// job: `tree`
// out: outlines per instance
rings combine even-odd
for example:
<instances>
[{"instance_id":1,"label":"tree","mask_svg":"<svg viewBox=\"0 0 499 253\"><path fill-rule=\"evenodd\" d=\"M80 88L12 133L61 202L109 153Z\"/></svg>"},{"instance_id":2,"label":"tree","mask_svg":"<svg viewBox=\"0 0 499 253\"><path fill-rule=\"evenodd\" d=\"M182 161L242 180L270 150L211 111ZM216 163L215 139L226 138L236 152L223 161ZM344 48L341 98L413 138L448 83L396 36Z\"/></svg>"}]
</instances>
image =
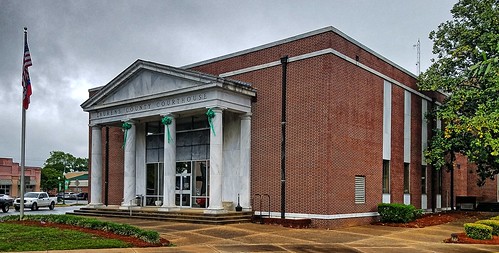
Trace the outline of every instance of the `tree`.
<instances>
[{"instance_id":1,"label":"tree","mask_svg":"<svg viewBox=\"0 0 499 253\"><path fill-rule=\"evenodd\" d=\"M63 182L58 179L62 177L60 172L53 168L44 168L43 170L42 168L41 179L41 188L43 191L47 191L47 192L53 189L58 188L59 182Z\"/></svg>"},{"instance_id":2,"label":"tree","mask_svg":"<svg viewBox=\"0 0 499 253\"><path fill-rule=\"evenodd\" d=\"M88 171L88 158L77 158L73 156L73 155L69 153L65 153L61 151L52 151L49 158L45 161L44 168L53 168L62 173L64 172L77 171Z\"/></svg>"},{"instance_id":3,"label":"tree","mask_svg":"<svg viewBox=\"0 0 499 253\"><path fill-rule=\"evenodd\" d=\"M437 30L431 32L429 37L434 41L433 53L437 55L429 69L420 75L419 80L420 89L428 91L440 91L447 95L442 105L434 108L432 116L442 120L444 124L443 131L437 130L431 140L425 154L427 161L437 169L445 166L451 170L455 157L458 153L466 155L470 161L477 164L477 172L479 176L479 185L483 185L486 178L491 178L499 172L499 8L499 0L460 0L451 10L453 19L439 25Z\"/></svg>"},{"instance_id":4,"label":"tree","mask_svg":"<svg viewBox=\"0 0 499 253\"><path fill-rule=\"evenodd\" d=\"M77 158L70 154L59 151L52 151L49 158L45 162L41 172L41 188L47 191L57 188L59 183L64 177L64 173L74 171L88 171L88 158Z\"/></svg>"}]
</instances>

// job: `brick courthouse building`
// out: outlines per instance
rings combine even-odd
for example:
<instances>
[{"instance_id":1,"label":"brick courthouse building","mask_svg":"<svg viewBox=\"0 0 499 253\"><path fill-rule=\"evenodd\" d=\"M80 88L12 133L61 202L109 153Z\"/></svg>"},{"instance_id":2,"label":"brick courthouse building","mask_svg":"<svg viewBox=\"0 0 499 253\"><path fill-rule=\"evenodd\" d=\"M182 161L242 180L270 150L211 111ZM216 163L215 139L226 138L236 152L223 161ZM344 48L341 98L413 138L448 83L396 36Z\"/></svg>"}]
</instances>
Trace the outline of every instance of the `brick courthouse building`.
<instances>
[{"instance_id":1,"label":"brick courthouse building","mask_svg":"<svg viewBox=\"0 0 499 253\"><path fill-rule=\"evenodd\" d=\"M182 209L200 209L207 213L223 213L239 201L244 210L258 210L259 206L251 206L255 194L269 194L271 214L279 217L281 209L281 96L283 64L287 67L286 178L286 217L312 217L314 226L326 226L367 222L377 215L377 204L384 202L412 204L420 209L445 208L450 206L450 174L445 171L433 173L422 157L433 127L440 127L440 122L429 123L423 115L444 98L441 94L418 91L414 75L334 28L328 27L286 39L179 68L141 60L135 62L107 84L90 90L90 98L82 104L83 110L90 113L90 206L97 208L103 204L118 205L122 208L133 206L151 206L166 212ZM476 188L476 175L464 158L456 161L454 195L473 195L484 201L497 201L497 182L489 180L484 188ZM133 202L137 194L145 196L141 203Z\"/></svg>"}]
</instances>

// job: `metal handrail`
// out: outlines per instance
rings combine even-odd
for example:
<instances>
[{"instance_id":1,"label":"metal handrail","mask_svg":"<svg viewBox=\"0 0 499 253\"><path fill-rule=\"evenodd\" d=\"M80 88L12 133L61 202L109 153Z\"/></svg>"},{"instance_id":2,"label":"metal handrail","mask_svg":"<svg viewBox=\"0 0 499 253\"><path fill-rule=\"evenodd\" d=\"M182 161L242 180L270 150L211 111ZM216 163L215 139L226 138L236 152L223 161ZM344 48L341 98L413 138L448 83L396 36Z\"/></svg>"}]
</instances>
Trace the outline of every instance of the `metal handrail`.
<instances>
[{"instance_id":1,"label":"metal handrail","mask_svg":"<svg viewBox=\"0 0 499 253\"><path fill-rule=\"evenodd\" d=\"M270 203L271 205L270 199L270 195L268 194L254 194L255 197L252 200L252 206L256 206L254 204L255 199L258 198L259 202L259 211L260 223L263 224L263 216L262 212L263 212L262 206L262 202L263 198L267 197L268 201L268 206L267 211L268 209L268 215L267 215L270 219Z\"/></svg>"}]
</instances>

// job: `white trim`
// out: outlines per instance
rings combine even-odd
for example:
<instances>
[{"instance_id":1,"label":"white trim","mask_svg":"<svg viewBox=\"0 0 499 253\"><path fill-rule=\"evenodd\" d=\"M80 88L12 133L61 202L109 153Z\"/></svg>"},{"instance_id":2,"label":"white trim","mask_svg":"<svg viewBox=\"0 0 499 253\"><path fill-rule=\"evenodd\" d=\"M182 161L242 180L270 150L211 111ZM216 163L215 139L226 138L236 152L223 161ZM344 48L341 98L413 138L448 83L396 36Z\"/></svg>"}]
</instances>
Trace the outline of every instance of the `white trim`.
<instances>
[{"instance_id":1,"label":"white trim","mask_svg":"<svg viewBox=\"0 0 499 253\"><path fill-rule=\"evenodd\" d=\"M404 197L403 195L404 200L404 204L406 205L410 205L411 203L411 194L408 193L404 193Z\"/></svg>"},{"instance_id":2,"label":"white trim","mask_svg":"<svg viewBox=\"0 0 499 253\"><path fill-rule=\"evenodd\" d=\"M383 193L382 196L382 203L389 203L387 204L391 203L391 194L389 193Z\"/></svg>"},{"instance_id":3,"label":"white trim","mask_svg":"<svg viewBox=\"0 0 499 253\"><path fill-rule=\"evenodd\" d=\"M411 110L412 106L411 101L411 96L410 92L406 90L405 92L404 90L404 162L406 163L410 163L411 161L411 139L412 135L411 128L411 119L412 121Z\"/></svg>"},{"instance_id":4,"label":"white trim","mask_svg":"<svg viewBox=\"0 0 499 253\"><path fill-rule=\"evenodd\" d=\"M328 54L332 54L349 62L373 74L414 94L431 102L431 98L416 90L411 88L406 85L375 70L335 50L331 48L325 49L309 53L288 58L288 62L292 62L306 59L314 57ZM228 72L222 73L218 76L223 77L228 77L241 74L263 69L272 67L280 65L280 61L275 61L267 63ZM191 67L190 65L186 67Z\"/></svg>"},{"instance_id":5,"label":"white trim","mask_svg":"<svg viewBox=\"0 0 499 253\"><path fill-rule=\"evenodd\" d=\"M428 203L427 194L422 194L421 197L421 209L425 209L424 210L428 209Z\"/></svg>"},{"instance_id":6,"label":"white trim","mask_svg":"<svg viewBox=\"0 0 499 253\"><path fill-rule=\"evenodd\" d=\"M383 98L383 137L382 156L383 160L391 160L391 130L392 126L391 122L392 116L392 86L390 82L384 81Z\"/></svg>"},{"instance_id":7,"label":"white trim","mask_svg":"<svg viewBox=\"0 0 499 253\"><path fill-rule=\"evenodd\" d=\"M292 213L285 213L286 218L296 219L299 218L307 218L314 219L331 220L340 219L351 218L355 218L374 217L379 216L379 212L368 212L364 213L356 213L336 214L328 215L318 214L314 214ZM271 212L269 217L281 217L281 213L279 212ZM256 215L260 215L260 211L254 211L255 216ZM268 214L268 212L262 212L262 216L264 214Z\"/></svg>"}]
</instances>

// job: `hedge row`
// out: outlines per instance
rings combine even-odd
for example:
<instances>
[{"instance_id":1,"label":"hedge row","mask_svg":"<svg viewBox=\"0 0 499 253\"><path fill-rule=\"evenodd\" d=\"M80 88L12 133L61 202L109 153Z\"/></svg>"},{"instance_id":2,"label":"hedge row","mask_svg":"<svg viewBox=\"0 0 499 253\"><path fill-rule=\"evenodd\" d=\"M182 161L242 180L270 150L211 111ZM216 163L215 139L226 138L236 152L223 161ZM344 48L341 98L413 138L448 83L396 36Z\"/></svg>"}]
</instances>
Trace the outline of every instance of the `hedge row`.
<instances>
[{"instance_id":1,"label":"hedge row","mask_svg":"<svg viewBox=\"0 0 499 253\"><path fill-rule=\"evenodd\" d=\"M146 242L153 243L158 243L160 239L159 233L155 231L151 231L143 230L134 226L126 224L120 224L111 222L96 220L98 219L77 216L67 215L25 215L22 220L31 221L40 221L47 222L64 224L82 227L97 230L108 231L119 235L132 236L140 239ZM5 216L0 218L0 222L7 221L20 221L20 215L11 215L9 216Z\"/></svg>"},{"instance_id":2,"label":"hedge row","mask_svg":"<svg viewBox=\"0 0 499 253\"><path fill-rule=\"evenodd\" d=\"M396 203L382 203L378 205L378 213L380 214L381 222L385 222L406 223L414 220L422 214L422 210L418 210L412 205L408 205Z\"/></svg>"},{"instance_id":3,"label":"hedge row","mask_svg":"<svg viewBox=\"0 0 499 253\"><path fill-rule=\"evenodd\" d=\"M464 227L466 235L471 238L476 239L484 240L493 238L492 237L492 235L499 235L499 216L495 217L493 217L488 220L480 220L474 223L468 223L464 224Z\"/></svg>"}]
</instances>

